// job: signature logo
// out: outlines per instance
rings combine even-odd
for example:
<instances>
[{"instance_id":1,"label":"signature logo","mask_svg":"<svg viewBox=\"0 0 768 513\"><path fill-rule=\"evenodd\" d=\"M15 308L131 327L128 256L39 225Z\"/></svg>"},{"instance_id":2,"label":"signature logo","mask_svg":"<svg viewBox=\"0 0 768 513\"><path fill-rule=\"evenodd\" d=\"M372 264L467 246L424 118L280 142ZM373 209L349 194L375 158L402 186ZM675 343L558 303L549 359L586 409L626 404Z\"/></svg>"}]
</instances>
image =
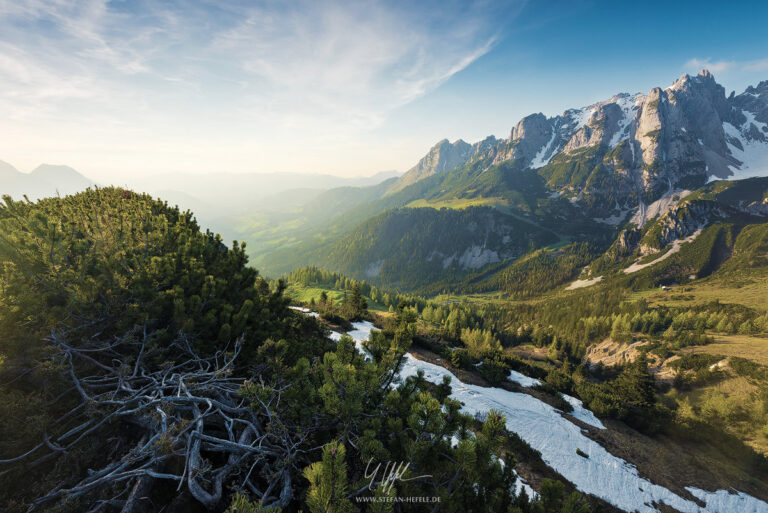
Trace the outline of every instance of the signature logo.
<instances>
[{"instance_id":1,"label":"signature logo","mask_svg":"<svg viewBox=\"0 0 768 513\"><path fill-rule=\"evenodd\" d=\"M377 464L372 468L374 458L371 458L366 466L365 477L370 479L369 485L369 489L375 488L376 481L380 476L379 484L384 494L389 494L393 488L395 483L399 481L404 482L433 477L431 475L423 475L406 478L405 475L408 471L410 467L410 463L400 462L386 462L383 468L381 463Z\"/></svg>"}]
</instances>

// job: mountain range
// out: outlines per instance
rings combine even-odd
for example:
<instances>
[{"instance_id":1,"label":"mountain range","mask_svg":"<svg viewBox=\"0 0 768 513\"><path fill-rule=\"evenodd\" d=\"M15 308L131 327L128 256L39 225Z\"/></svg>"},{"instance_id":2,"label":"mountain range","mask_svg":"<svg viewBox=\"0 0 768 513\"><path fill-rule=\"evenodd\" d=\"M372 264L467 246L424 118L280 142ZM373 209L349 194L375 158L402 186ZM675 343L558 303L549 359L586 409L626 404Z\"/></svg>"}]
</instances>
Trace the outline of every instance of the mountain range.
<instances>
[{"instance_id":1,"label":"mountain range","mask_svg":"<svg viewBox=\"0 0 768 513\"><path fill-rule=\"evenodd\" d=\"M768 166L768 80L749 88L741 94L726 97L725 91L708 71L704 70L695 76L684 75L667 88L654 88L647 94L619 94L606 101L578 109L569 109L561 115L548 118L540 113L527 116L518 122L507 139L498 140L492 136L471 145L461 140L452 143L442 140L387 192L393 193L424 178L477 162L484 164L483 172L496 164L513 161L518 168L537 170L550 188L562 195L580 202L591 212L605 217L656 199L671 190L702 185L711 179L735 179L762 175Z\"/></svg>"},{"instance_id":2,"label":"mountain range","mask_svg":"<svg viewBox=\"0 0 768 513\"><path fill-rule=\"evenodd\" d=\"M546 248L568 253L580 244L589 244L595 258L610 250L614 259L641 257L664 250L718 221L765 222L768 214L764 179L750 182L755 189L734 201L734 195L748 192L744 186L732 187L736 180L768 175L768 80L730 96L705 69L695 76L684 75L667 88L655 87L646 94L617 94L610 99L550 117L537 112L520 120L505 140L490 136L476 143L442 140L402 176L376 186L328 191L325 196L344 195L344 203L323 202L325 210L312 216L312 223L279 229L280 247L273 251L272 238L256 238L252 253L265 271L275 275L306 264L319 265L385 286L428 292L450 289L467 281L498 283L498 273L520 258ZM309 207L305 205L291 218L295 223ZM248 230L242 230L241 238L249 240Z\"/></svg>"}]
</instances>

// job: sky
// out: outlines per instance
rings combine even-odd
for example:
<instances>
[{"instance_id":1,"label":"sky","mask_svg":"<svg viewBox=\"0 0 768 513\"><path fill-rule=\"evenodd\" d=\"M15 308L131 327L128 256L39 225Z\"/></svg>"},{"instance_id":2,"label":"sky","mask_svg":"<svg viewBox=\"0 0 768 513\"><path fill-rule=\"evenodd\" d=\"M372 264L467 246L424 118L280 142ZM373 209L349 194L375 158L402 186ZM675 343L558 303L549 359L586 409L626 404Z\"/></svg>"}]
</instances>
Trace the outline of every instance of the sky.
<instances>
[{"instance_id":1,"label":"sky","mask_svg":"<svg viewBox=\"0 0 768 513\"><path fill-rule=\"evenodd\" d=\"M507 137L512 126L527 113L542 112L550 116L625 92L646 92L654 86L667 86L681 75L708 68L729 93L768 78L768 2L710 2L532 1L337 1L117 0L0 0L0 158L27 172L41 163L70 165L96 181L122 183L131 177L166 172L309 172L361 177L385 170L407 171L437 140L462 138L472 143L489 135Z\"/></svg>"}]
</instances>

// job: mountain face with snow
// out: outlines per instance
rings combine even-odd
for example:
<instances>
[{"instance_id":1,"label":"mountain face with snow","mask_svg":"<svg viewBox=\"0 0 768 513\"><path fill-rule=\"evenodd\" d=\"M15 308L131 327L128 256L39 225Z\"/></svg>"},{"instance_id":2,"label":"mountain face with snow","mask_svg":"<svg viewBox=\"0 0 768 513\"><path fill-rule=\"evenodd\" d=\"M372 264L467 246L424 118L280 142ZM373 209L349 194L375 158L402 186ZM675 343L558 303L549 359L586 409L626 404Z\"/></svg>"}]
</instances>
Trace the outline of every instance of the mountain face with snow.
<instances>
[{"instance_id":1,"label":"mountain face with snow","mask_svg":"<svg viewBox=\"0 0 768 513\"><path fill-rule=\"evenodd\" d=\"M501 140L490 138L471 146L463 141L441 141L410 171L392 187L398 190L434 174L482 161L486 167L506 162L515 162L515 169L535 169L555 192L581 204L594 218L608 218L652 202L673 191L698 187L713 179L735 179L768 174L768 80L737 95L726 96L725 90L708 71L704 70L696 76L684 75L667 88L655 88L646 94L619 94L605 101L548 118L542 114L533 114L522 119L512 130L508 138Z\"/></svg>"}]
</instances>

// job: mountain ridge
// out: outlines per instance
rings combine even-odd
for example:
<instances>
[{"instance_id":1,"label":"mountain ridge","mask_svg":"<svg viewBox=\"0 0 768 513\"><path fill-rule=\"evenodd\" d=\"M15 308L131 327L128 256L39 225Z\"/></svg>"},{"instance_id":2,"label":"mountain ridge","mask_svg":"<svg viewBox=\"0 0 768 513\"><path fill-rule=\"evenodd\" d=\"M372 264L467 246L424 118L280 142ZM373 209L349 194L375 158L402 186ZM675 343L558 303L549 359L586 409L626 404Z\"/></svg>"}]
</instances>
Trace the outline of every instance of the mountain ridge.
<instances>
[{"instance_id":1,"label":"mountain ridge","mask_svg":"<svg viewBox=\"0 0 768 513\"><path fill-rule=\"evenodd\" d=\"M74 169L65 165L41 164L28 173L22 172L6 162L0 160L0 194L7 194L17 199L26 196L33 200L50 196L75 194L95 184L92 181Z\"/></svg>"}]
</instances>

